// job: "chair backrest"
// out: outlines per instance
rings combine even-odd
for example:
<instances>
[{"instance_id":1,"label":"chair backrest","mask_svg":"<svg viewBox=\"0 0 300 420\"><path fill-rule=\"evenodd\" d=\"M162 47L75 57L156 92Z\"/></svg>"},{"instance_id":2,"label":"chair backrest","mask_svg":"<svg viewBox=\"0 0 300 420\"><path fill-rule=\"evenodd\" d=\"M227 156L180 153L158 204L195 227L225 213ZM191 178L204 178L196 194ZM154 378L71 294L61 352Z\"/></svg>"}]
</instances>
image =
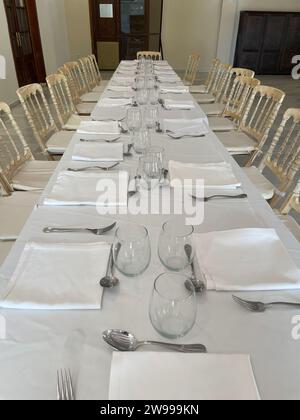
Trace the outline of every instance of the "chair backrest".
<instances>
[{"instance_id":1,"label":"chair backrest","mask_svg":"<svg viewBox=\"0 0 300 420\"><path fill-rule=\"evenodd\" d=\"M55 74L49 75L46 79L47 83L51 96L57 115L59 121L62 126L64 126L72 115L77 113L75 106L73 102L71 94L67 81L66 77L61 74Z\"/></svg>"},{"instance_id":2,"label":"chair backrest","mask_svg":"<svg viewBox=\"0 0 300 420\"><path fill-rule=\"evenodd\" d=\"M195 82L198 74L201 57L199 54L193 54L189 56L188 63L184 79L184 82L192 86Z\"/></svg>"},{"instance_id":3,"label":"chair backrest","mask_svg":"<svg viewBox=\"0 0 300 420\"><path fill-rule=\"evenodd\" d=\"M42 151L48 156L45 145L51 135L59 131L57 126L50 111L50 109L40 84L33 84L22 87L16 91L19 98L29 123L40 146Z\"/></svg>"},{"instance_id":4,"label":"chair backrest","mask_svg":"<svg viewBox=\"0 0 300 420\"><path fill-rule=\"evenodd\" d=\"M96 56L93 54L91 55L88 56L88 57L91 62L92 66L92 68L94 71L96 77L97 83L98 84L100 84L102 80L101 72L100 71Z\"/></svg>"},{"instance_id":5,"label":"chair backrest","mask_svg":"<svg viewBox=\"0 0 300 420\"><path fill-rule=\"evenodd\" d=\"M247 104L251 97L254 89L259 86L260 86L261 82L257 79L250 77L241 76L237 76L234 80L233 85L226 104L223 114L224 117L229 117L239 126L244 115Z\"/></svg>"},{"instance_id":6,"label":"chair backrest","mask_svg":"<svg viewBox=\"0 0 300 420\"><path fill-rule=\"evenodd\" d=\"M144 57L144 58L148 59L152 59L154 61L158 61L162 60L162 54L160 52L154 51L141 51L137 53L137 59L140 59Z\"/></svg>"},{"instance_id":7,"label":"chair backrest","mask_svg":"<svg viewBox=\"0 0 300 420\"><path fill-rule=\"evenodd\" d=\"M82 68L79 62L74 61L72 62L65 63L65 67L70 74L73 80L74 85L79 97L83 95L89 91L88 87L85 80L85 77L82 71Z\"/></svg>"},{"instance_id":8,"label":"chair backrest","mask_svg":"<svg viewBox=\"0 0 300 420\"><path fill-rule=\"evenodd\" d=\"M222 63L220 63L216 70L216 76L210 90L210 93L216 97L216 99L223 95L223 93L226 87L226 84L230 75L230 72L232 68L232 66L228 64Z\"/></svg>"},{"instance_id":9,"label":"chair backrest","mask_svg":"<svg viewBox=\"0 0 300 420\"><path fill-rule=\"evenodd\" d=\"M89 90L93 89L100 83L98 74L96 70L95 66L90 57L84 57L79 60L79 62L85 79Z\"/></svg>"},{"instance_id":10,"label":"chair backrest","mask_svg":"<svg viewBox=\"0 0 300 420\"><path fill-rule=\"evenodd\" d=\"M210 92L217 76L217 72L220 65L221 65L221 61L217 58L213 60L212 65L209 72L205 85L206 86L208 91Z\"/></svg>"},{"instance_id":11,"label":"chair backrest","mask_svg":"<svg viewBox=\"0 0 300 420\"><path fill-rule=\"evenodd\" d=\"M243 118L240 125L239 129L249 135L253 139L257 141L259 147L262 148L265 144L268 138L269 132L273 125L286 95L283 91L267 86L259 86L254 89L251 97L247 104Z\"/></svg>"},{"instance_id":12,"label":"chair backrest","mask_svg":"<svg viewBox=\"0 0 300 420\"><path fill-rule=\"evenodd\" d=\"M254 78L255 74L255 72L251 70L243 68L231 68L227 75L227 79L225 79L224 88L221 90L217 99L218 102L226 104L228 102L229 96L232 90L234 83L236 77L243 77Z\"/></svg>"},{"instance_id":13,"label":"chair backrest","mask_svg":"<svg viewBox=\"0 0 300 420\"><path fill-rule=\"evenodd\" d=\"M280 210L283 215L285 215L289 213L293 210L294 211L300 215L300 182L299 180L293 192L288 199L284 204Z\"/></svg>"},{"instance_id":14,"label":"chair backrest","mask_svg":"<svg viewBox=\"0 0 300 420\"><path fill-rule=\"evenodd\" d=\"M33 160L34 158L28 145L24 138L22 133L18 125L11 112L10 108L7 104L0 102L0 183L7 194L11 194L13 191L11 184L12 179L17 170L28 160Z\"/></svg>"},{"instance_id":15,"label":"chair backrest","mask_svg":"<svg viewBox=\"0 0 300 420\"><path fill-rule=\"evenodd\" d=\"M70 90L71 96L74 104L76 104L80 103L80 97L71 73L68 68L65 65L58 68L57 73L62 75L66 78L69 90Z\"/></svg>"},{"instance_id":16,"label":"chair backrest","mask_svg":"<svg viewBox=\"0 0 300 420\"><path fill-rule=\"evenodd\" d=\"M282 121L273 138L270 146L259 166L262 171L267 167L270 169L280 182L281 186L280 188L286 191L293 186L294 180L300 170L300 109L288 109L284 115ZM263 150L260 148L256 155L263 155Z\"/></svg>"}]
</instances>

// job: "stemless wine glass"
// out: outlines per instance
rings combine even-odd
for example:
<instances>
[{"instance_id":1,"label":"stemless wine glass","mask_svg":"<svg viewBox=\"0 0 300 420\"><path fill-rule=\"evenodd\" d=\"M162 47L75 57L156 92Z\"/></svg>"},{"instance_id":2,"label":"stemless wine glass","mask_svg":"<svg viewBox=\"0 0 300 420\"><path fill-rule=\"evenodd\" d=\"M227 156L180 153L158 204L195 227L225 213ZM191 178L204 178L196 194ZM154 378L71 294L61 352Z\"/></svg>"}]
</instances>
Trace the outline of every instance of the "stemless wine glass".
<instances>
[{"instance_id":1,"label":"stemless wine glass","mask_svg":"<svg viewBox=\"0 0 300 420\"><path fill-rule=\"evenodd\" d=\"M151 146L151 137L150 133L148 129L144 128L134 133L133 140L133 145L134 149L137 154L146 154Z\"/></svg>"},{"instance_id":2,"label":"stemless wine glass","mask_svg":"<svg viewBox=\"0 0 300 420\"><path fill-rule=\"evenodd\" d=\"M148 92L148 100L149 104L153 105L157 105L159 101L159 90L154 88L155 89L149 89Z\"/></svg>"},{"instance_id":3,"label":"stemless wine glass","mask_svg":"<svg viewBox=\"0 0 300 420\"><path fill-rule=\"evenodd\" d=\"M178 221L173 220L164 224L162 228L161 234L159 239L158 252L160 260L167 269L178 272L185 270L193 261L195 254L193 240L194 229L192 226L188 226L178 223Z\"/></svg>"},{"instance_id":4,"label":"stemless wine glass","mask_svg":"<svg viewBox=\"0 0 300 420\"><path fill-rule=\"evenodd\" d=\"M144 88L137 91L136 97L138 104L142 106L147 104L148 100L148 91Z\"/></svg>"},{"instance_id":5,"label":"stemless wine glass","mask_svg":"<svg viewBox=\"0 0 300 420\"><path fill-rule=\"evenodd\" d=\"M145 83L146 87L149 91L149 89L154 89L155 87L155 80L154 76L147 75L146 80L145 78Z\"/></svg>"},{"instance_id":6,"label":"stemless wine glass","mask_svg":"<svg viewBox=\"0 0 300 420\"><path fill-rule=\"evenodd\" d=\"M135 277L141 275L149 266L151 259L151 246L147 229L145 227L133 224L129 224L118 228L116 232L113 249L113 255L115 264L119 271L126 276L131 277Z\"/></svg>"},{"instance_id":7,"label":"stemless wine glass","mask_svg":"<svg viewBox=\"0 0 300 420\"><path fill-rule=\"evenodd\" d=\"M141 110L138 108L132 107L134 108L130 108L127 110L126 119L126 124L128 128L128 129L132 134L132 138L134 135L134 133L140 129L141 129L142 125L142 120L143 122Z\"/></svg>"},{"instance_id":8,"label":"stemless wine glass","mask_svg":"<svg viewBox=\"0 0 300 420\"><path fill-rule=\"evenodd\" d=\"M142 76L138 76L136 79L136 89L139 90L144 89L145 87L145 78Z\"/></svg>"},{"instance_id":9,"label":"stemless wine glass","mask_svg":"<svg viewBox=\"0 0 300 420\"><path fill-rule=\"evenodd\" d=\"M166 156L165 149L160 147L152 147L148 150L147 155L154 155L155 158L160 162L162 170L161 175L161 180L164 179L164 172L166 164Z\"/></svg>"},{"instance_id":10,"label":"stemless wine glass","mask_svg":"<svg viewBox=\"0 0 300 420\"><path fill-rule=\"evenodd\" d=\"M156 279L150 303L149 312L150 319L153 326L156 331L163 336L169 339L175 339L182 338L191 331L195 324L197 315L197 303L195 291L191 282L186 276L176 274L166 273L161 275ZM189 282L191 287L186 287Z\"/></svg>"},{"instance_id":11,"label":"stemless wine glass","mask_svg":"<svg viewBox=\"0 0 300 420\"><path fill-rule=\"evenodd\" d=\"M159 116L158 107L156 106L146 106L144 110L144 123L146 127L150 130L155 130L156 127L159 120Z\"/></svg>"},{"instance_id":12,"label":"stemless wine glass","mask_svg":"<svg viewBox=\"0 0 300 420\"><path fill-rule=\"evenodd\" d=\"M147 190L151 190L155 188L160 184L162 171L161 161L154 155L148 155L148 154L140 158L139 165L138 173L140 181L140 188Z\"/></svg>"}]
</instances>

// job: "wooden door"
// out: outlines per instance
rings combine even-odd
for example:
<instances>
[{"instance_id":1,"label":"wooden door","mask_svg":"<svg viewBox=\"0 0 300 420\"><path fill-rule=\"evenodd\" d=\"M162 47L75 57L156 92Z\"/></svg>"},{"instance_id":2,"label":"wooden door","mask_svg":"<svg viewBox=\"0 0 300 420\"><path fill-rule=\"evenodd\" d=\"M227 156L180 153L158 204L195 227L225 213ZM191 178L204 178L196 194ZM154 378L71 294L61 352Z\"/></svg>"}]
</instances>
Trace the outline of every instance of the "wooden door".
<instances>
[{"instance_id":1,"label":"wooden door","mask_svg":"<svg viewBox=\"0 0 300 420\"><path fill-rule=\"evenodd\" d=\"M280 12L242 12L241 14L237 44L235 59L235 66L251 68L258 74L291 74L293 66L292 61L293 56L300 53L300 13Z\"/></svg>"},{"instance_id":2,"label":"wooden door","mask_svg":"<svg viewBox=\"0 0 300 420\"><path fill-rule=\"evenodd\" d=\"M4 0L13 54L19 86L23 86L32 83L45 81L45 68L40 35L36 5L35 0Z\"/></svg>"}]
</instances>

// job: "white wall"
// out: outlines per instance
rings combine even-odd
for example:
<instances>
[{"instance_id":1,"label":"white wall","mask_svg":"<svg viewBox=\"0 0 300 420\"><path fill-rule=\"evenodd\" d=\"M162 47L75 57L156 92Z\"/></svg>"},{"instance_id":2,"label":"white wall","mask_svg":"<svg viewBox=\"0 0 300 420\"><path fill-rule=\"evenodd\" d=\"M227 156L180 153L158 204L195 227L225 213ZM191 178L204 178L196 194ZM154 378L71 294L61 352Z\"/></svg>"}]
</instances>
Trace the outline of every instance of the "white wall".
<instances>
[{"instance_id":1,"label":"white wall","mask_svg":"<svg viewBox=\"0 0 300 420\"><path fill-rule=\"evenodd\" d=\"M240 16L240 11L273 11L300 12L300 0L227 0L223 0L218 47L218 57L224 61L233 64Z\"/></svg>"},{"instance_id":2,"label":"white wall","mask_svg":"<svg viewBox=\"0 0 300 420\"><path fill-rule=\"evenodd\" d=\"M185 69L189 54L195 52L199 52L202 57L200 71L206 71L209 69L212 59L216 57L218 43L219 27L221 12L222 0L165 0L164 3L163 39L164 55L171 65L177 69Z\"/></svg>"},{"instance_id":3,"label":"white wall","mask_svg":"<svg viewBox=\"0 0 300 420\"><path fill-rule=\"evenodd\" d=\"M47 75L56 71L59 66L60 66L70 59L69 46L67 31L65 5L63 0L36 0L42 42L46 71Z\"/></svg>"},{"instance_id":4,"label":"white wall","mask_svg":"<svg viewBox=\"0 0 300 420\"><path fill-rule=\"evenodd\" d=\"M0 80L0 101L8 102L9 103L14 102L17 98L15 93L18 88L18 84L16 74L12 52L7 23L5 11L3 1L0 1L0 26L1 30L0 41L0 54L4 56L6 60L6 80Z\"/></svg>"}]
</instances>

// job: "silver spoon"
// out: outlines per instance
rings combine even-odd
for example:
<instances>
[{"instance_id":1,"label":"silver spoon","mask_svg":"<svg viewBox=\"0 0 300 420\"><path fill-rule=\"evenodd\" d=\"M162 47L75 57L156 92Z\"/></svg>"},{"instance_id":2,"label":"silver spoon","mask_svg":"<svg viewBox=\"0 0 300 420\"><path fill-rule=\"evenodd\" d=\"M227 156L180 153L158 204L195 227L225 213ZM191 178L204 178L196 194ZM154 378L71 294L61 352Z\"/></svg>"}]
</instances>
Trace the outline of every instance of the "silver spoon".
<instances>
[{"instance_id":1,"label":"silver spoon","mask_svg":"<svg viewBox=\"0 0 300 420\"><path fill-rule=\"evenodd\" d=\"M203 281L197 279L196 273L195 270L194 262L193 261L191 262L192 276L190 280L191 280L192 284L189 282L190 281L186 282L186 287L189 291L191 288L193 284L193 286L194 288L196 293L203 293L205 290L205 285ZM189 244L185 245L185 252L188 258L188 260L191 260L192 256L192 248Z\"/></svg>"},{"instance_id":2,"label":"silver spoon","mask_svg":"<svg viewBox=\"0 0 300 420\"><path fill-rule=\"evenodd\" d=\"M150 345L163 347L169 350L175 351L183 353L207 353L207 350L205 346L201 344L188 345L184 345L167 343L152 341L138 341L135 336L125 331L119 330L108 330L103 333L103 339L109 346L118 351L125 352L132 352L136 351L139 347L146 346Z\"/></svg>"},{"instance_id":3,"label":"silver spoon","mask_svg":"<svg viewBox=\"0 0 300 420\"><path fill-rule=\"evenodd\" d=\"M105 277L100 280L100 283L101 287L106 288L110 288L110 289L115 287L119 285L119 280L118 278L114 276L114 267L115 267L113 255L113 244L111 247L107 270ZM121 244L117 244L115 252L117 257L119 253L121 248Z\"/></svg>"}]
</instances>

